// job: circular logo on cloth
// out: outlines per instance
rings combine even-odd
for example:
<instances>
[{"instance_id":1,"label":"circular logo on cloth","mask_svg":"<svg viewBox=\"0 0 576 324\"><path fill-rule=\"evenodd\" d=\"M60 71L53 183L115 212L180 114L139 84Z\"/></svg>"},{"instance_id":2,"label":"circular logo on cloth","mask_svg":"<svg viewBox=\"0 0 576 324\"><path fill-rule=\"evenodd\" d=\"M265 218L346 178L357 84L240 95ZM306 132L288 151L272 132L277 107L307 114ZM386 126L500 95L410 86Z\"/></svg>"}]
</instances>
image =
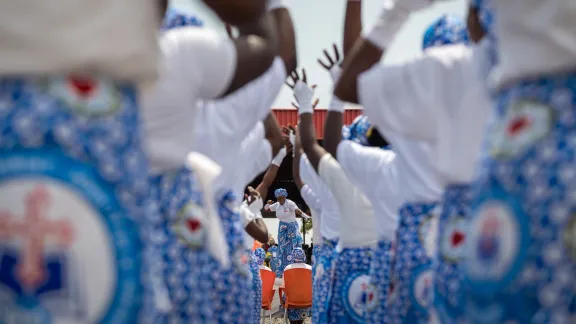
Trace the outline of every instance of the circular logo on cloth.
<instances>
[{"instance_id":1,"label":"circular logo on cloth","mask_svg":"<svg viewBox=\"0 0 576 324\"><path fill-rule=\"evenodd\" d=\"M412 286L412 297L417 306L423 310L427 310L432 304L433 296L433 279L434 273L429 267L425 267L420 270L417 270L414 276L411 284Z\"/></svg>"},{"instance_id":2,"label":"circular logo on cloth","mask_svg":"<svg viewBox=\"0 0 576 324\"><path fill-rule=\"evenodd\" d=\"M552 126L553 118L553 111L551 107L539 102L523 100L514 102L509 106L503 119L499 121L495 127L494 131L489 132L489 145L492 156L504 158L514 156L548 134Z\"/></svg>"},{"instance_id":3,"label":"circular logo on cloth","mask_svg":"<svg viewBox=\"0 0 576 324\"><path fill-rule=\"evenodd\" d=\"M173 229L182 242L193 248L197 248L204 245L206 235L205 224L205 217L203 209L196 204L189 202L178 212L178 219L176 223L173 227Z\"/></svg>"},{"instance_id":4,"label":"circular logo on cloth","mask_svg":"<svg viewBox=\"0 0 576 324\"><path fill-rule=\"evenodd\" d=\"M447 261L455 263L461 260L465 252L465 245L467 237L467 222L464 217L456 216L452 216L446 225L444 233L441 237L441 256Z\"/></svg>"},{"instance_id":5,"label":"circular logo on cloth","mask_svg":"<svg viewBox=\"0 0 576 324\"><path fill-rule=\"evenodd\" d=\"M435 217L436 214L433 213L425 219L421 223L418 231L419 239L428 257L431 258L436 256L437 249L438 223L438 217Z\"/></svg>"},{"instance_id":6,"label":"circular logo on cloth","mask_svg":"<svg viewBox=\"0 0 576 324\"><path fill-rule=\"evenodd\" d=\"M101 78L79 77L69 76L67 77L50 78L46 83L47 92L67 105L74 111L81 114L92 116L102 116L114 114L120 109L122 98L116 84L110 81L106 81Z\"/></svg>"},{"instance_id":7,"label":"circular logo on cloth","mask_svg":"<svg viewBox=\"0 0 576 324\"><path fill-rule=\"evenodd\" d=\"M462 264L464 273L471 286L476 292L493 293L515 277L519 272L522 266L529 236L528 217L524 215L516 202L511 196L507 196L501 189L494 189L473 208L474 212L470 226L468 237L469 241L465 251L467 257Z\"/></svg>"},{"instance_id":8,"label":"circular logo on cloth","mask_svg":"<svg viewBox=\"0 0 576 324\"><path fill-rule=\"evenodd\" d=\"M114 193L115 189L103 182L94 169L57 153L24 150L0 156L0 267L2 271L0 278L0 299L4 300L0 314L0 323L30 323L40 319L46 323L113 323L136 320L141 293L139 248L140 244L137 228L119 205Z\"/></svg>"},{"instance_id":9,"label":"circular logo on cloth","mask_svg":"<svg viewBox=\"0 0 576 324\"><path fill-rule=\"evenodd\" d=\"M376 297L374 287L370 283L370 277L365 274L355 274L348 278L343 287L343 292L341 295L344 300L344 304L347 312L355 321L361 322L367 305L373 305Z\"/></svg>"}]
</instances>

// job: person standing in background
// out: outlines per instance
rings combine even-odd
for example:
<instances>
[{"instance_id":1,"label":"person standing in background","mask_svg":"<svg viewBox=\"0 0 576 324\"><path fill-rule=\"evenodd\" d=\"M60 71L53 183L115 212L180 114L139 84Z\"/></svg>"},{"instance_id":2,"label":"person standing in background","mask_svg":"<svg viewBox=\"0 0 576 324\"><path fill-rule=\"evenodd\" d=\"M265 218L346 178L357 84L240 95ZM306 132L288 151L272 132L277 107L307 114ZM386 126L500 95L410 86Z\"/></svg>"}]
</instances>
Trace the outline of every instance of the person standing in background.
<instances>
[{"instance_id":1,"label":"person standing in background","mask_svg":"<svg viewBox=\"0 0 576 324\"><path fill-rule=\"evenodd\" d=\"M311 218L300 210L292 200L287 199L288 194L286 190L281 188L275 190L274 194L278 202L274 203L270 200L264 207L265 210L275 212L276 216L279 220L278 232L279 250L278 260L280 261L278 267L275 271L278 278L281 278L283 274L283 268L292 263L292 251L296 248L300 248L303 242L300 234L300 230L296 218L297 215L305 219Z\"/></svg>"}]
</instances>

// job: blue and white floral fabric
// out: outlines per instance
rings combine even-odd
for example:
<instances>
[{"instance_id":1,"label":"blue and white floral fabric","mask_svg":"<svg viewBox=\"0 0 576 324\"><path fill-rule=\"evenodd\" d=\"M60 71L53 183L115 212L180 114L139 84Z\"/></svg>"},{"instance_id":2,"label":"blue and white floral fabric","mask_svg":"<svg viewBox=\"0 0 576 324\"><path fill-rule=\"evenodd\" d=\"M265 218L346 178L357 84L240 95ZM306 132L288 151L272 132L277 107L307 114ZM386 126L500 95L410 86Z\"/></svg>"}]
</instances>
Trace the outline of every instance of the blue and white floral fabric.
<instances>
[{"instance_id":1,"label":"blue and white floral fabric","mask_svg":"<svg viewBox=\"0 0 576 324\"><path fill-rule=\"evenodd\" d=\"M0 323L57 322L107 323L122 322L137 323L145 305L153 304L155 295L148 279L150 259L145 251L145 241L150 239L145 225L155 216L149 195L147 158L143 152L136 89L133 85L116 82L108 79L63 75L48 77L5 77L0 79L0 270Z\"/></svg>"},{"instance_id":2,"label":"blue and white floral fabric","mask_svg":"<svg viewBox=\"0 0 576 324\"><path fill-rule=\"evenodd\" d=\"M465 22L459 17L451 15L443 15L431 24L427 29L423 37L422 48L424 50L431 47L460 43L469 44L469 38L467 28Z\"/></svg>"},{"instance_id":3,"label":"blue and white floral fabric","mask_svg":"<svg viewBox=\"0 0 576 324\"><path fill-rule=\"evenodd\" d=\"M370 283L369 272L373 254L371 247L365 248L350 248L344 249L336 254L333 290L329 312L329 323L364 323L366 307L374 299L374 292Z\"/></svg>"},{"instance_id":4,"label":"blue and white floral fabric","mask_svg":"<svg viewBox=\"0 0 576 324\"><path fill-rule=\"evenodd\" d=\"M323 244L318 246L313 281L313 296L312 319L312 323L329 323L329 311L333 285L334 273L334 266L336 254L335 248L338 241L324 239Z\"/></svg>"},{"instance_id":5,"label":"blue and white floral fabric","mask_svg":"<svg viewBox=\"0 0 576 324\"><path fill-rule=\"evenodd\" d=\"M283 271L285 267L293 263L292 256L294 250L301 247L303 243L302 235L301 237L300 233L299 226L297 222L286 222L280 221L278 229L279 257L279 263L276 270L277 278L281 278L283 275Z\"/></svg>"},{"instance_id":6,"label":"blue and white floral fabric","mask_svg":"<svg viewBox=\"0 0 576 324\"><path fill-rule=\"evenodd\" d=\"M432 260L436 256L435 231L438 217L435 203L409 203L400 208L400 223L397 231L396 252L393 262L392 277L391 285L395 286L394 291L387 297L390 303L389 312L389 320L393 323L425 323L429 321L433 297L433 280L434 274L432 266Z\"/></svg>"},{"instance_id":7,"label":"blue and white floral fabric","mask_svg":"<svg viewBox=\"0 0 576 324\"><path fill-rule=\"evenodd\" d=\"M576 73L563 74L518 82L497 92L496 114L498 118L488 131L487 142L479 176L473 187L473 200L468 255L463 264L464 279L467 299L466 314L471 322L521 322L562 323L575 319L574 297L576 292L573 275L576 271L576 244L574 239L576 228L576 203L572 194L576 188L576 182L571 175L576 173L575 157L576 151L573 141L576 136L574 124L576 113Z\"/></svg>"}]
</instances>

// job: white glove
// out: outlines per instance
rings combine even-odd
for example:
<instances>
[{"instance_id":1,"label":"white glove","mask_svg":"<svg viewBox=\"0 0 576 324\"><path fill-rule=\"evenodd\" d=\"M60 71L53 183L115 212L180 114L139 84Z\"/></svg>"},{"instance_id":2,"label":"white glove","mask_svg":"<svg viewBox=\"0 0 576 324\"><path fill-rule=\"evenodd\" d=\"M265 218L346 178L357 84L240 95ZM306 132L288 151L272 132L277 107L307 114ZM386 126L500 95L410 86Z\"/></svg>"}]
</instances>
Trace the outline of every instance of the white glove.
<instances>
[{"instance_id":1,"label":"white glove","mask_svg":"<svg viewBox=\"0 0 576 324\"><path fill-rule=\"evenodd\" d=\"M304 213L302 213L301 216L303 219L307 220L311 218L310 216Z\"/></svg>"},{"instance_id":2,"label":"white glove","mask_svg":"<svg viewBox=\"0 0 576 324\"><path fill-rule=\"evenodd\" d=\"M336 84L340 77L342 70L342 68L338 65L336 64L330 68L329 72L331 76L333 83Z\"/></svg>"},{"instance_id":3,"label":"white glove","mask_svg":"<svg viewBox=\"0 0 576 324\"><path fill-rule=\"evenodd\" d=\"M271 163L279 167L282 163L283 159L286 157L287 153L287 151L285 147L283 147L273 159Z\"/></svg>"},{"instance_id":4,"label":"white glove","mask_svg":"<svg viewBox=\"0 0 576 324\"><path fill-rule=\"evenodd\" d=\"M299 107L299 114L308 113L313 113L313 104L312 99L313 101L314 90L309 86L305 83L301 81L297 81L294 87L294 95L298 103Z\"/></svg>"}]
</instances>

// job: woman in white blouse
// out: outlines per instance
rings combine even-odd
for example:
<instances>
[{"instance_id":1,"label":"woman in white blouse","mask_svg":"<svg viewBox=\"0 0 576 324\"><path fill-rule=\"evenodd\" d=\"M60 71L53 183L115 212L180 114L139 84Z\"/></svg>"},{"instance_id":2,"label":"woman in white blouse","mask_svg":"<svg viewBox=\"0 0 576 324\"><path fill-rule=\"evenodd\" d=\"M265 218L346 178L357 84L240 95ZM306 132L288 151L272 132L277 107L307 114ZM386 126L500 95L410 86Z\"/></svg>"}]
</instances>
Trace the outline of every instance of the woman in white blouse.
<instances>
[{"instance_id":1,"label":"woman in white blouse","mask_svg":"<svg viewBox=\"0 0 576 324\"><path fill-rule=\"evenodd\" d=\"M278 278L282 277L283 269L287 266L292 263L292 253L295 248L301 247L303 241L299 231L299 226L296 220L297 215L305 219L310 217L300 210L295 203L287 198L288 195L286 189L280 188L274 191L277 202L273 204L271 200L265 205L264 209L268 211L274 211L279 221L278 236L280 265L276 269L276 273Z\"/></svg>"}]
</instances>

